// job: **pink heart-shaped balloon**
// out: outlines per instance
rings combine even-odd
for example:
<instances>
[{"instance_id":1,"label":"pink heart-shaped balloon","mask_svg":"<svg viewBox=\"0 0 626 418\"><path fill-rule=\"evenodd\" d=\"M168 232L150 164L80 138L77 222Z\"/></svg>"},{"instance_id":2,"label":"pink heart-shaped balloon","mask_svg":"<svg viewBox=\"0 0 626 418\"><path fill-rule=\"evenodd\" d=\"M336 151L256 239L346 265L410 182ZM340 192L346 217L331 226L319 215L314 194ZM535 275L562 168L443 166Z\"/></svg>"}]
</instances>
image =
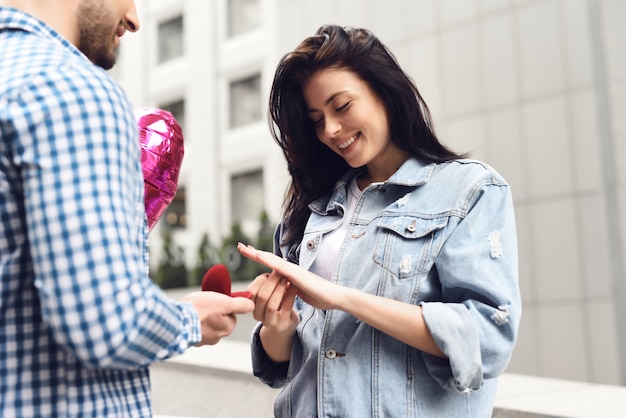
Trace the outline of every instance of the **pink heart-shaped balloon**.
<instances>
[{"instance_id":1,"label":"pink heart-shaped balloon","mask_svg":"<svg viewBox=\"0 0 626 418\"><path fill-rule=\"evenodd\" d=\"M149 229L151 230L176 194L178 179L184 153L182 129L170 111L148 107L135 110L135 115L138 127L141 151L141 160L144 177L145 206Z\"/></svg>"},{"instance_id":2,"label":"pink heart-shaped balloon","mask_svg":"<svg viewBox=\"0 0 626 418\"><path fill-rule=\"evenodd\" d=\"M213 291L234 297L243 297L251 299L251 295L248 291L234 292L231 293L231 284L232 286L230 275L227 268L222 264L216 264L208 269L203 278L201 285L202 291Z\"/></svg>"}]
</instances>

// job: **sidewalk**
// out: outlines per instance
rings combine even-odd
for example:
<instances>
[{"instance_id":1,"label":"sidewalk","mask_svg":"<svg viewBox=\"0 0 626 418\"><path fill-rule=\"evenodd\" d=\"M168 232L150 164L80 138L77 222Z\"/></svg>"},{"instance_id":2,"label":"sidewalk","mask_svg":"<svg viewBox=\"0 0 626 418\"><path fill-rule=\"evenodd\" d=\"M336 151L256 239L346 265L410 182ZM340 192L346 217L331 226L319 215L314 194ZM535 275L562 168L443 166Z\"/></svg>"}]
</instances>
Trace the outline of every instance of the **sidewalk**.
<instances>
[{"instance_id":1,"label":"sidewalk","mask_svg":"<svg viewBox=\"0 0 626 418\"><path fill-rule=\"evenodd\" d=\"M151 375L154 412L158 418L164 418L168 416L180 418L203 417L230 418L250 417L259 418L273 418L273 401L278 392L261 383L252 375L249 346L243 342L221 340L217 345L192 348L182 355L152 366Z\"/></svg>"},{"instance_id":2,"label":"sidewalk","mask_svg":"<svg viewBox=\"0 0 626 418\"><path fill-rule=\"evenodd\" d=\"M252 375L249 343L252 331L257 323L251 315L239 315L237 325L231 335L224 338L216 345L190 348L186 353L161 363L154 364L151 368L151 378L155 418L191 418L202 417L237 418L242 417L273 418L273 401L278 391L267 387ZM166 290L167 294L174 299L179 299L186 294L198 290L195 288ZM247 283L234 282L233 291L245 290Z\"/></svg>"}]
</instances>

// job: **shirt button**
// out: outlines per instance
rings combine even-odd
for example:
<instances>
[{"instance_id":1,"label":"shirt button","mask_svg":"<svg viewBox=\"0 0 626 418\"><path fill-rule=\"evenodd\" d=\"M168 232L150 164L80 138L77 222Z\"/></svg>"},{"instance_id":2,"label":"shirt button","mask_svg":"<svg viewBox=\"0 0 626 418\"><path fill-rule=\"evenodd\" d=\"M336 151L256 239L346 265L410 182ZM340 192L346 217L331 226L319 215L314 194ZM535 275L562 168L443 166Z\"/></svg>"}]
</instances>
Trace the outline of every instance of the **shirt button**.
<instances>
[{"instance_id":1,"label":"shirt button","mask_svg":"<svg viewBox=\"0 0 626 418\"><path fill-rule=\"evenodd\" d=\"M313 240L309 240L306 244L308 250L313 250L315 248L315 244Z\"/></svg>"},{"instance_id":2,"label":"shirt button","mask_svg":"<svg viewBox=\"0 0 626 418\"><path fill-rule=\"evenodd\" d=\"M326 350L325 354L328 359L333 359L337 357L337 354L335 350L329 349L330 350Z\"/></svg>"},{"instance_id":3,"label":"shirt button","mask_svg":"<svg viewBox=\"0 0 626 418\"><path fill-rule=\"evenodd\" d=\"M411 224L406 227L406 229L407 231L412 233L416 231L416 229L415 225Z\"/></svg>"}]
</instances>

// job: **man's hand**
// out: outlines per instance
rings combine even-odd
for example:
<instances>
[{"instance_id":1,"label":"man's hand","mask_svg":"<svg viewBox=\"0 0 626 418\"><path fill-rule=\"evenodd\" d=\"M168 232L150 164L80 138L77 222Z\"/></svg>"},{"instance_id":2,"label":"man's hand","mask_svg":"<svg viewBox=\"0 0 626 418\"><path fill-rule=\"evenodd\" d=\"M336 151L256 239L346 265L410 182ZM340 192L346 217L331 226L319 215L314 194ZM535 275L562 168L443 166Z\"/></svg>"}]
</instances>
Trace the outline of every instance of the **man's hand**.
<instances>
[{"instance_id":1,"label":"man's hand","mask_svg":"<svg viewBox=\"0 0 626 418\"><path fill-rule=\"evenodd\" d=\"M220 293L209 291L197 291L184 296L181 300L193 305L197 311L201 322L202 332L202 339L196 346L207 345L213 345L219 342L220 339L231 334L236 324L237 320L236 315L249 313L253 311L255 306L253 302L246 298L237 297L233 298Z\"/></svg>"}]
</instances>

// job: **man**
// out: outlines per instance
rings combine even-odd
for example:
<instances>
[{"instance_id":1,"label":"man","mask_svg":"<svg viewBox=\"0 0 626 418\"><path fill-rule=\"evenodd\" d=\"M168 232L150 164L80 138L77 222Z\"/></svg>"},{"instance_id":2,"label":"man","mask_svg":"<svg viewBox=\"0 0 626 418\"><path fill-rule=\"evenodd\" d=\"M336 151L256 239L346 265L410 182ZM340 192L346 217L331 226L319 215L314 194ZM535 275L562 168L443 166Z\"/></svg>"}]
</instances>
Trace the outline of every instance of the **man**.
<instances>
[{"instance_id":1,"label":"man","mask_svg":"<svg viewBox=\"0 0 626 418\"><path fill-rule=\"evenodd\" d=\"M148 365L179 353L194 345L214 344L234 330L236 314L252 312L253 302L212 292L194 292L178 302L169 299L148 277L147 224L145 214L138 134L132 108L123 90L103 71L114 66L120 36L140 29L133 0L0 0L0 417L93 416L143 417L152 415Z\"/></svg>"}]
</instances>

